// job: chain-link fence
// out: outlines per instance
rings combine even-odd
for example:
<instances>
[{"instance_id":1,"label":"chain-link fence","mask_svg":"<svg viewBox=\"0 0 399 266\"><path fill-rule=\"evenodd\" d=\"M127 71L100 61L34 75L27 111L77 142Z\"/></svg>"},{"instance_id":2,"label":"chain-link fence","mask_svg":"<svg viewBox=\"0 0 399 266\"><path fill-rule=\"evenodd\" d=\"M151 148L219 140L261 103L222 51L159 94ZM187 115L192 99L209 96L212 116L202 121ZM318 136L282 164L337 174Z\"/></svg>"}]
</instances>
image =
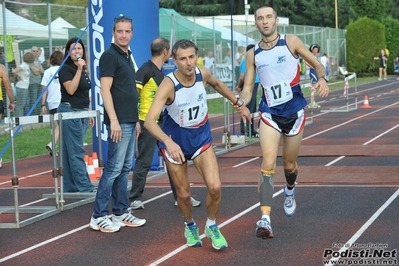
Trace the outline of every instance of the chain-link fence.
<instances>
[{"instance_id":1,"label":"chain-link fence","mask_svg":"<svg viewBox=\"0 0 399 266\"><path fill-rule=\"evenodd\" d=\"M86 27L86 11L84 7L80 7L41 3L30 4L7 1L2 2L0 12L0 29L3 34L0 37L0 46L4 51L4 60L9 72L10 81L15 88L17 84L23 90L27 91L16 95L18 113L14 114L18 116L33 115L38 115L41 111L41 100L35 105L42 91L41 81L44 70L50 67L49 58L51 53L55 50L64 51L63 47L69 38L75 36L80 36L83 31L80 29ZM24 58L29 61L25 63L30 66L35 66L38 71L33 71L32 68L24 68ZM34 63L29 59L33 53ZM86 39L86 35L82 35L84 40ZM3 99L5 94L3 87ZM22 109L18 109L23 105Z\"/></svg>"},{"instance_id":2,"label":"chain-link fence","mask_svg":"<svg viewBox=\"0 0 399 266\"><path fill-rule=\"evenodd\" d=\"M5 63L9 70L11 81L15 84L18 80L18 74L12 74L12 70L20 66L23 61L24 54L32 52L39 61L43 70L49 67L48 58L54 50L63 50L66 42L69 38L81 36L87 48L87 34L83 33L87 23L87 8L72 6L42 3L29 4L4 0L1 5L0 12L0 29L3 34L0 37L0 49L4 49ZM172 44L179 39L189 39L195 42L199 48L200 57L213 56L212 70L217 77L223 81L231 88L235 86L237 75L233 70L238 68L235 58L240 46L244 47L260 40L260 35L252 20L223 19L214 17L185 17L173 10L159 8L159 26L160 36L170 39ZM345 30L317 27L280 24L279 29L280 34L295 34L308 46L317 42L321 47L321 54L326 53L330 59L331 68L330 73L338 76L338 66L345 64ZM29 86L29 102L22 115L27 115L30 110L33 115L40 114L40 101L38 107L32 108L41 92L42 86ZM3 98L6 99L3 85ZM32 79L36 82L40 79Z\"/></svg>"}]
</instances>

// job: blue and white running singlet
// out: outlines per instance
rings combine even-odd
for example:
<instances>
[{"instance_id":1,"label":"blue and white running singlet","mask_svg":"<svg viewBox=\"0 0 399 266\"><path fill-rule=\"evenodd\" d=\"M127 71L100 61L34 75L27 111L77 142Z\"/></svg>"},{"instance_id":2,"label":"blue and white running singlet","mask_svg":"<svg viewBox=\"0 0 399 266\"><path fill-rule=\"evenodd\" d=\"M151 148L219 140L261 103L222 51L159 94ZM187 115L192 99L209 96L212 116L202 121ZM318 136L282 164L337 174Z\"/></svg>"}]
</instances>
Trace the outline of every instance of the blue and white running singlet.
<instances>
[{"instance_id":1,"label":"blue and white running singlet","mask_svg":"<svg viewBox=\"0 0 399 266\"><path fill-rule=\"evenodd\" d=\"M260 78L263 94L259 106L259 111L270 113L278 116L287 117L296 113L307 105L307 101L304 97L300 87L300 66L299 59L293 55L286 44L285 35L281 35L276 45L272 48L268 50L264 50L257 43L255 46L255 65Z\"/></svg>"}]
</instances>

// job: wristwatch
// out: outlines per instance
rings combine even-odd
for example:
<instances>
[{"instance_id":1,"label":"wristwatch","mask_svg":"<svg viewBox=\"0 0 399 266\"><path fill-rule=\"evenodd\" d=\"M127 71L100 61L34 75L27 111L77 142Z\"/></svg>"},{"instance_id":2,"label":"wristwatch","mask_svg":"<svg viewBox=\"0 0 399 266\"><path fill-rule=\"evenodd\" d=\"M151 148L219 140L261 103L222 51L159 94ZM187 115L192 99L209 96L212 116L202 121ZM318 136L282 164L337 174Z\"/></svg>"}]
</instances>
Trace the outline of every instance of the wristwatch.
<instances>
[{"instance_id":1,"label":"wristwatch","mask_svg":"<svg viewBox=\"0 0 399 266\"><path fill-rule=\"evenodd\" d=\"M325 80L328 84L329 80L329 78L325 75L323 76L319 77L325 79Z\"/></svg>"},{"instance_id":2,"label":"wristwatch","mask_svg":"<svg viewBox=\"0 0 399 266\"><path fill-rule=\"evenodd\" d=\"M240 106L240 107L244 105L244 101L240 98L238 98L236 103L234 104L239 106Z\"/></svg>"}]
</instances>

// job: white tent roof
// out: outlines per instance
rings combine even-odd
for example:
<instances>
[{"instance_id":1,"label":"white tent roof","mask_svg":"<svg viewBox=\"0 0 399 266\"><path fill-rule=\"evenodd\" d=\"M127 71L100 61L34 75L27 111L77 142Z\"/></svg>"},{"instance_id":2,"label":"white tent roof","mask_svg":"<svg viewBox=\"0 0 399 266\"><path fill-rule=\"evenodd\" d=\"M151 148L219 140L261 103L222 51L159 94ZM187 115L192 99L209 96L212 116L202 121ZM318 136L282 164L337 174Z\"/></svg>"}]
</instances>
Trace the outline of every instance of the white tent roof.
<instances>
[{"instance_id":1,"label":"white tent roof","mask_svg":"<svg viewBox=\"0 0 399 266\"><path fill-rule=\"evenodd\" d=\"M222 39L229 40L231 40L231 29L227 28L216 23L210 22L206 25L203 25L206 27L211 29L215 29L216 31L220 31ZM247 36L245 36L245 35L235 31L233 31L233 40L236 41L238 46L246 46L249 44L255 44L255 40L249 37L248 38L248 44L247 41Z\"/></svg>"},{"instance_id":2,"label":"white tent roof","mask_svg":"<svg viewBox=\"0 0 399 266\"><path fill-rule=\"evenodd\" d=\"M61 17L58 17L58 18L51 22L51 25L52 29L56 29L69 28L76 28L75 26L71 24L67 21Z\"/></svg>"},{"instance_id":3,"label":"white tent roof","mask_svg":"<svg viewBox=\"0 0 399 266\"><path fill-rule=\"evenodd\" d=\"M5 21L3 21L3 7L0 3L0 32L4 33L4 25L7 35L16 37L29 38L44 38L49 39L48 27L35 22L24 18L14 13L7 9L5 9ZM55 39L68 39L68 33L67 29L61 29L63 30L52 31L51 37Z\"/></svg>"}]
</instances>

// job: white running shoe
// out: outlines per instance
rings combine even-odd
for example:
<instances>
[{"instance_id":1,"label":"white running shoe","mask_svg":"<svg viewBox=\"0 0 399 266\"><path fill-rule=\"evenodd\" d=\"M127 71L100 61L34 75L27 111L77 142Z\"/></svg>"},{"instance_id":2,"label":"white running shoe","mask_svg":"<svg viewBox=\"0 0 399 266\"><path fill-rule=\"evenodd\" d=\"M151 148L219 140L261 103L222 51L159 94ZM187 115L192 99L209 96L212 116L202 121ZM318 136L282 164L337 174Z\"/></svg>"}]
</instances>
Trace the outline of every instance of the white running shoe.
<instances>
[{"instance_id":1,"label":"white running shoe","mask_svg":"<svg viewBox=\"0 0 399 266\"><path fill-rule=\"evenodd\" d=\"M256 225L256 237L260 238L265 239L273 238L274 236L270 221L266 218L263 218L257 222Z\"/></svg>"},{"instance_id":2,"label":"white running shoe","mask_svg":"<svg viewBox=\"0 0 399 266\"><path fill-rule=\"evenodd\" d=\"M193 207L197 207L201 205L201 201L197 201L195 198L191 197L191 203ZM174 204L176 206L178 206L178 204L176 200Z\"/></svg>"},{"instance_id":3,"label":"white running shoe","mask_svg":"<svg viewBox=\"0 0 399 266\"><path fill-rule=\"evenodd\" d=\"M284 188L284 199L285 197L284 204L284 211L286 215L290 217L291 216L295 213L296 208L295 193L295 187L291 190L293 194L289 195L287 193L287 185L285 185Z\"/></svg>"},{"instance_id":4,"label":"white running shoe","mask_svg":"<svg viewBox=\"0 0 399 266\"><path fill-rule=\"evenodd\" d=\"M138 200L136 200L132 202L130 206L132 210L133 209L144 209L144 203L143 205L142 201Z\"/></svg>"},{"instance_id":5,"label":"white running shoe","mask_svg":"<svg viewBox=\"0 0 399 266\"><path fill-rule=\"evenodd\" d=\"M139 227L145 224L147 220L138 218L132 215L131 212L130 208L129 207L128 212L118 216L114 215L113 214L112 221L112 222L117 225L122 227L126 226L131 227Z\"/></svg>"},{"instance_id":6,"label":"white running shoe","mask_svg":"<svg viewBox=\"0 0 399 266\"><path fill-rule=\"evenodd\" d=\"M89 226L94 230L103 232L107 233L111 233L116 232L120 230L120 226L117 225L112 222L108 217L109 216L102 216L104 217L99 217L97 218L91 217L91 220Z\"/></svg>"}]
</instances>

